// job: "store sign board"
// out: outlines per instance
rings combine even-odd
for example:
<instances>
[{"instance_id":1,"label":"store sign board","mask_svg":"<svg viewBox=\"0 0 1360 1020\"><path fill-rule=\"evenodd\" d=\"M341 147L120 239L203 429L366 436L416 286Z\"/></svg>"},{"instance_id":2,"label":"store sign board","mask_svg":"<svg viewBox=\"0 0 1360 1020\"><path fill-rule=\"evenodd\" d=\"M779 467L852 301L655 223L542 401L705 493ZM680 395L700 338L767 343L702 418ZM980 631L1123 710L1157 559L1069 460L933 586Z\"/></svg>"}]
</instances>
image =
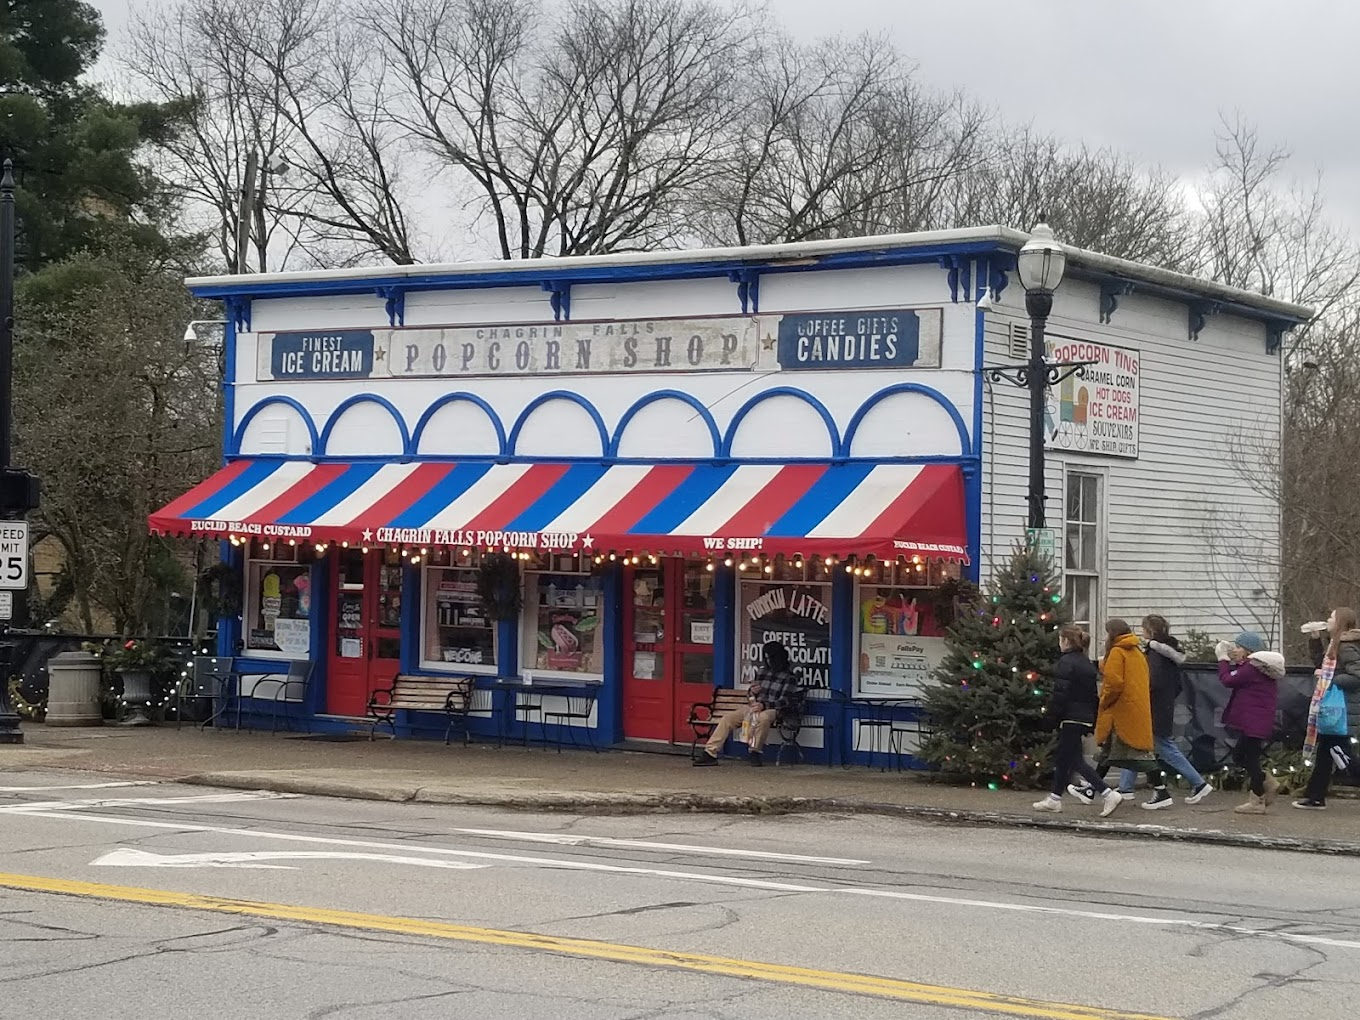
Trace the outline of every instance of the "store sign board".
<instances>
[{"instance_id":1,"label":"store sign board","mask_svg":"<svg viewBox=\"0 0 1360 1020\"><path fill-rule=\"evenodd\" d=\"M257 334L257 379L261 381L302 381L386 378L552 377L690 372L749 372L757 370L840 370L934 368L941 364L943 312L941 308L817 312L776 316L720 316L673 319L637 319L374 330L317 330Z\"/></svg>"},{"instance_id":2,"label":"store sign board","mask_svg":"<svg viewBox=\"0 0 1360 1020\"><path fill-rule=\"evenodd\" d=\"M368 330L321 330L313 331L274 333L269 339L267 365L262 355L261 368L268 371L266 378L281 380L353 379L368 378L373 374L375 355L375 340L373 332Z\"/></svg>"},{"instance_id":3,"label":"store sign board","mask_svg":"<svg viewBox=\"0 0 1360 1020\"><path fill-rule=\"evenodd\" d=\"M781 370L888 369L940 367L942 346L942 308L821 312L781 316L778 327L778 354Z\"/></svg>"},{"instance_id":4,"label":"store sign board","mask_svg":"<svg viewBox=\"0 0 1360 1020\"><path fill-rule=\"evenodd\" d=\"M739 609L741 654L739 685L747 686L754 680L762 658L764 643L776 641L785 646L804 686L811 689L830 689L831 633L830 584L775 583L743 581L740 585Z\"/></svg>"},{"instance_id":5,"label":"store sign board","mask_svg":"<svg viewBox=\"0 0 1360 1020\"><path fill-rule=\"evenodd\" d=\"M1091 341L1051 336L1049 343L1049 359L1058 362L1091 362L1083 376L1070 376L1048 391L1045 409L1045 425L1048 449L1132 459L1139 457L1140 377L1140 356L1138 351Z\"/></svg>"},{"instance_id":6,"label":"store sign board","mask_svg":"<svg viewBox=\"0 0 1360 1020\"><path fill-rule=\"evenodd\" d=\"M864 696L898 698L921 697L932 686L937 668L948 652L947 643L943 637L861 634L861 655L858 693Z\"/></svg>"}]
</instances>

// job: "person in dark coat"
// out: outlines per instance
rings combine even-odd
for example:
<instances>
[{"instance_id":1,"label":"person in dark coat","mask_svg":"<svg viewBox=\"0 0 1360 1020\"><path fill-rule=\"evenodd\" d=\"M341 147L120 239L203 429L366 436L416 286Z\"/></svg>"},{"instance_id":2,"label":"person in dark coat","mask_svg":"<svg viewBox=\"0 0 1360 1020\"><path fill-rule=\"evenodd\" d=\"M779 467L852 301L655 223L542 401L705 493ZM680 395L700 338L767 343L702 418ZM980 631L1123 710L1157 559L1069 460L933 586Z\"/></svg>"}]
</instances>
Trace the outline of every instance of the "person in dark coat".
<instances>
[{"instance_id":1,"label":"person in dark coat","mask_svg":"<svg viewBox=\"0 0 1360 1020\"><path fill-rule=\"evenodd\" d=\"M1238 739L1232 751L1235 762L1247 772L1250 783L1249 800L1233 809L1238 814L1264 814L1278 791L1278 782L1266 775L1261 762L1264 746L1274 733L1279 681L1285 677L1285 661L1282 654L1266 650L1262 638L1254 632L1243 632L1232 642L1220 641L1216 647L1220 682L1232 692L1222 715L1223 728Z\"/></svg>"},{"instance_id":2,"label":"person in dark coat","mask_svg":"<svg viewBox=\"0 0 1360 1020\"><path fill-rule=\"evenodd\" d=\"M1121 799L1117 790L1110 789L1082 753L1083 738L1093 730L1097 718L1099 703L1096 668L1089 657L1090 636L1078 627L1068 626L1059 631L1059 642L1062 655L1054 667L1055 684L1045 716L1059 728L1053 784L1047 797L1033 805L1035 811L1058 813L1062 811L1061 795L1073 773L1079 773L1105 803L1108 813Z\"/></svg>"},{"instance_id":3,"label":"person in dark coat","mask_svg":"<svg viewBox=\"0 0 1360 1020\"><path fill-rule=\"evenodd\" d=\"M1295 808L1318 810L1326 808L1326 795L1335 771L1347 772L1355 781L1360 782L1360 761L1352 752L1352 740L1360 731L1360 620L1355 610L1343 607L1335 609L1326 623L1308 623L1302 631L1310 636L1310 651L1319 675L1325 659L1333 659L1335 668L1331 683L1342 691L1346 699L1348 733L1341 735L1318 735L1314 767L1302 799L1292 802ZM1330 636L1325 643L1322 637L1324 632Z\"/></svg>"},{"instance_id":4,"label":"person in dark coat","mask_svg":"<svg viewBox=\"0 0 1360 1020\"><path fill-rule=\"evenodd\" d=\"M1155 753L1160 762L1169 770L1185 779L1191 785L1191 794L1184 799L1187 804L1196 804L1213 792L1213 788L1190 763L1174 739L1175 708L1183 687L1182 667L1186 658L1176 638L1171 635L1167 619L1155 614L1144 618L1142 628L1150 671L1151 710ZM1160 790L1142 806L1146 809L1155 810L1170 806L1174 800L1166 790ZM1120 791L1132 790L1137 774L1126 769L1121 776Z\"/></svg>"}]
</instances>

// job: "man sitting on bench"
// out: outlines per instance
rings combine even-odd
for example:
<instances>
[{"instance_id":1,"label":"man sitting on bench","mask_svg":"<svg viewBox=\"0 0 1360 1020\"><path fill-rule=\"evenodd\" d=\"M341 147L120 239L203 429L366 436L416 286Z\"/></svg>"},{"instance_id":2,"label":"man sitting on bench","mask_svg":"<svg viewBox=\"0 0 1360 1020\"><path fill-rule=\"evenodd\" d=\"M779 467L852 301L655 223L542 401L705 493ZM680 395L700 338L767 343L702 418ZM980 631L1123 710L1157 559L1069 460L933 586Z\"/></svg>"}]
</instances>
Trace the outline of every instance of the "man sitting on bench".
<instances>
[{"instance_id":1,"label":"man sitting on bench","mask_svg":"<svg viewBox=\"0 0 1360 1020\"><path fill-rule=\"evenodd\" d=\"M723 715L708 741L702 754L692 763L696 766L714 766L719 764L719 755L731 732L750 719L749 758L751 765L763 765L762 750L771 726L785 716L802 710L804 691L798 673L791 668L790 656L785 646L775 640L763 645L761 665L748 692L748 704L732 710Z\"/></svg>"}]
</instances>

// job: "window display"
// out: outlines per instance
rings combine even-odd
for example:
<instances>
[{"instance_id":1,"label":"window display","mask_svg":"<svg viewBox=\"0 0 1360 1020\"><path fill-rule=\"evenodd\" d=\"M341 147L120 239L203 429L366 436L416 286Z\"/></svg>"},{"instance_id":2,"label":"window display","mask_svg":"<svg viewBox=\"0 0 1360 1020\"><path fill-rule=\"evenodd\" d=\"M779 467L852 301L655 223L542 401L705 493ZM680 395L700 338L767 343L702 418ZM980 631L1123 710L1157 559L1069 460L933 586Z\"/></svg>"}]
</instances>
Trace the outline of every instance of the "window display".
<instances>
[{"instance_id":1,"label":"window display","mask_svg":"<svg viewBox=\"0 0 1360 1020\"><path fill-rule=\"evenodd\" d=\"M311 585L309 566L290 562L279 562L272 559L251 559L247 565L247 612L245 644L248 651L292 657L306 657L310 650Z\"/></svg>"},{"instance_id":2,"label":"window display","mask_svg":"<svg viewBox=\"0 0 1360 1020\"><path fill-rule=\"evenodd\" d=\"M814 689L829 689L831 657L831 585L815 583L784 583L743 580L740 584L739 601L740 685L750 685L760 664L763 644L776 640L785 646L806 687Z\"/></svg>"},{"instance_id":3,"label":"window display","mask_svg":"<svg viewBox=\"0 0 1360 1020\"><path fill-rule=\"evenodd\" d=\"M899 564L878 564L861 575L880 584L861 584L856 591L858 655L856 694L863 697L914 698L921 695L946 651L942 628L937 625L928 593L946 579L959 576L956 564L931 564L916 560Z\"/></svg>"},{"instance_id":4,"label":"window display","mask_svg":"<svg viewBox=\"0 0 1360 1020\"><path fill-rule=\"evenodd\" d=\"M496 626L486 615L478 595L476 569L428 568L425 573L423 664L427 668L459 668L474 672L494 672L496 665Z\"/></svg>"},{"instance_id":5,"label":"window display","mask_svg":"<svg viewBox=\"0 0 1360 1020\"><path fill-rule=\"evenodd\" d=\"M521 665L524 669L580 675L601 676L603 669L600 611L603 605L602 581L599 576L576 573L527 573L523 616L524 636Z\"/></svg>"}]
</instances>

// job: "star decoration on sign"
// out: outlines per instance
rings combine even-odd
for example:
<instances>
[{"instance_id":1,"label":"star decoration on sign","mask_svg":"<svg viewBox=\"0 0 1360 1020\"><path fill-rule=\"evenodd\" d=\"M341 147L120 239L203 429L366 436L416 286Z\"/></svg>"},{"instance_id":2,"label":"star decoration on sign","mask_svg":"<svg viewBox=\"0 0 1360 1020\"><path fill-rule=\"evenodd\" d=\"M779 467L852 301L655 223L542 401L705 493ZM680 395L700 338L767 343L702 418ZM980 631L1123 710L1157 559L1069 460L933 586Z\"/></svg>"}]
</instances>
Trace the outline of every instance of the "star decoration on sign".
<instances>
[{"instance_id":1,"label":"star decoration on sign","mask_svg":"<svg viewBox=\"0 0 1360 1020\"><path fill-rule=\"evenodd\" d=\"M767 335L762 341L763 348L768 351L774 349L777 341L773 335Z\"/></svg>"},{"instance_id":2,"label":"star decoration on sign","mask_svg":"<svg viewBox=\"0 0 1360 1020\"><path fill-rule=\"evenodd\" d=\"M372 531L368 529L365 529L362 534L362 538L364 542L368 542L372 540Z\"/></svg>"},{"instance_id":3,"label":"star decoration on sign","mask_svg":"<svg viewBox=\"0 0 1360 1020\"><path fill-rule=\"evenodd\" d=\"M374 357L375 361L380 361L384 360L386 354L386 350L382 348L378 348L374 353Z\"/></svg>"},{"instance_id":4,"label":"star decoration on sign","mask_svg":"<svg viewBox=\"0 0 1360 1020\"><path fill-rule=\"evenodd\" d=\"M587 533L582 540L582 545L584 549L591 549L594 545L594 537Z\"/></svg>"}]
</instances>

